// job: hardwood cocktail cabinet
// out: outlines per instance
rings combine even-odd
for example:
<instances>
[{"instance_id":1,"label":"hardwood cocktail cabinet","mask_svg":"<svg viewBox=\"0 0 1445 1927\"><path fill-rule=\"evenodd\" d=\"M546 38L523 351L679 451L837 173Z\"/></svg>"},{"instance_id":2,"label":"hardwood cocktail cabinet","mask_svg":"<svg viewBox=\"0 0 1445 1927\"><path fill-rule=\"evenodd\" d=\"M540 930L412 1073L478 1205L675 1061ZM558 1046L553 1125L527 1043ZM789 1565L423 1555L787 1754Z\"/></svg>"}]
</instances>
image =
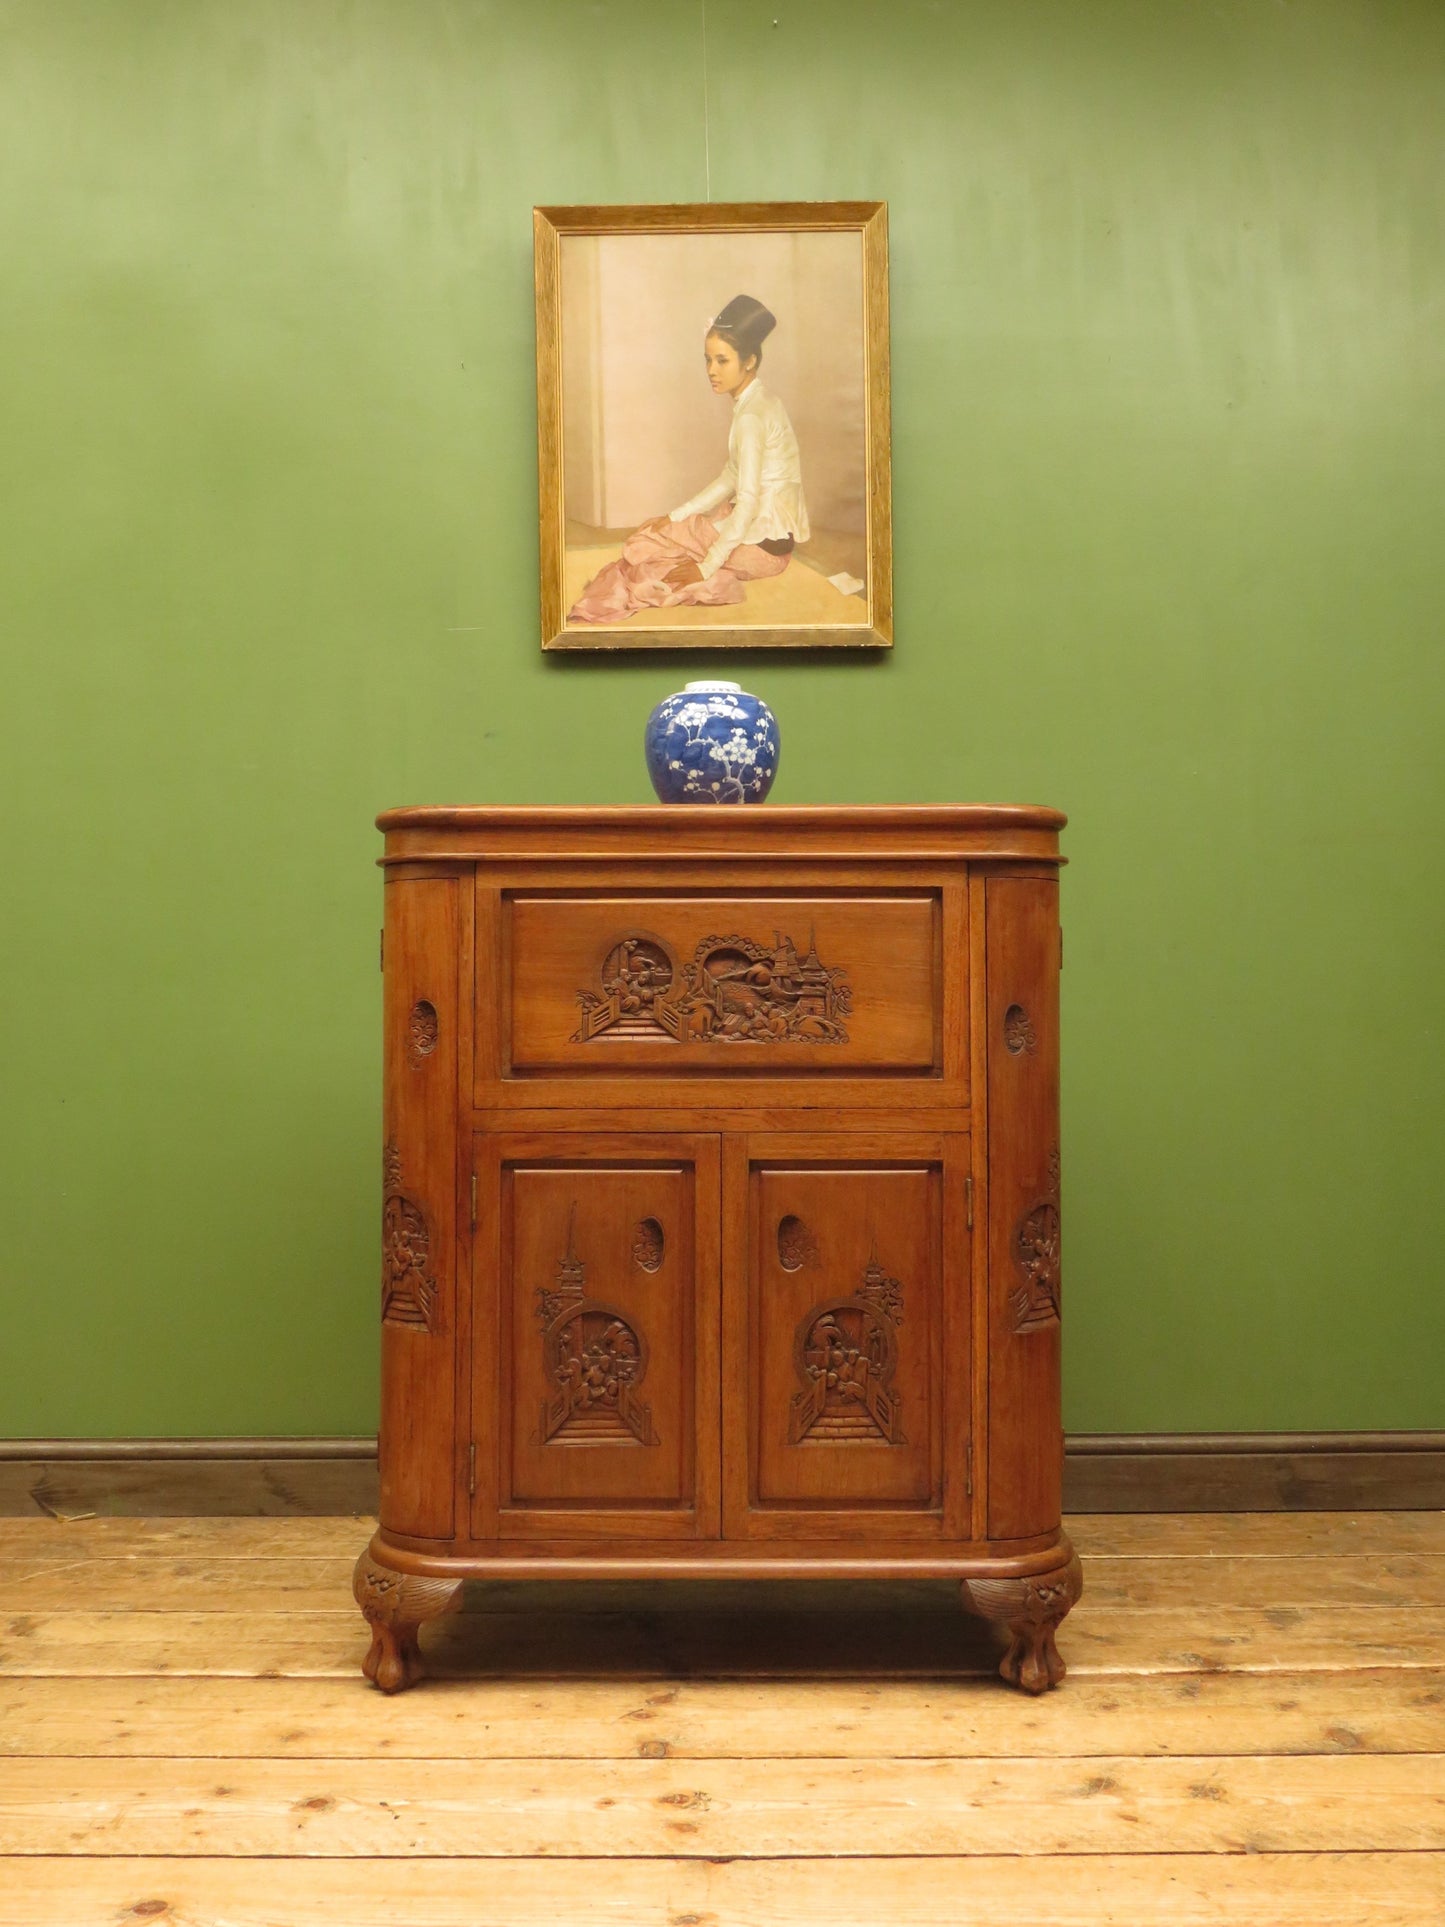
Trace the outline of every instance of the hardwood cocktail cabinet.
<instances>
[{"instance_id":1,"label":"hardwood cocktail cabinet","mask_svg":"<svg viewBox=\"0 0 1445 1927\"><path fill-rule=\"evenodd\" d=\"M465 1578L956 1577L967 1608L1008 1627L1003 1676L1034 1693L1063 1677L1053 1633L1080 1593L1079 1565L1061 1528L1057 812L1032 807L762 808L404 809L385 814L382 1364L379 1530L356 1566L355 1595L374 1633L365 1673L390 1692L420 1676L419 1625L456 1604Z\"/></svg>"}]
</instances>

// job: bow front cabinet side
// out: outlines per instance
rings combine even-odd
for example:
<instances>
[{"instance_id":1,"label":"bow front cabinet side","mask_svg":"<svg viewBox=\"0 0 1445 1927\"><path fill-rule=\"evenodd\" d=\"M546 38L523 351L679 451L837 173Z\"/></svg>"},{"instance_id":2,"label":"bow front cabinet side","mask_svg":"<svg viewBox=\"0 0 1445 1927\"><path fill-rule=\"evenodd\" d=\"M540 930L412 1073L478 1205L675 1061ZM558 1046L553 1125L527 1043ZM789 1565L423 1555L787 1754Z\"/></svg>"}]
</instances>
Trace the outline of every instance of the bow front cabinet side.
<instances>
[{"instance_id":1,"label":"bow front cabinet side","mask_svg":"<svg viewBox=\"0 0 1445 1927\"><path fill-rule=\"evenodd\" d=\"M355 1593L373 1634L365 1672L389 1692L420 1676L419 1625L456 1604L465 1578L956 1577L967 1607L1007 1628L1003 1676L1036 1693L1064 1675L1053 1634L1081 1590L1078 1563L1061 1528L1057 811L960 806L877 808L406 809L385 814L381 1499L379 1530L357 1563Z\"/></svg>"}]
</instances>

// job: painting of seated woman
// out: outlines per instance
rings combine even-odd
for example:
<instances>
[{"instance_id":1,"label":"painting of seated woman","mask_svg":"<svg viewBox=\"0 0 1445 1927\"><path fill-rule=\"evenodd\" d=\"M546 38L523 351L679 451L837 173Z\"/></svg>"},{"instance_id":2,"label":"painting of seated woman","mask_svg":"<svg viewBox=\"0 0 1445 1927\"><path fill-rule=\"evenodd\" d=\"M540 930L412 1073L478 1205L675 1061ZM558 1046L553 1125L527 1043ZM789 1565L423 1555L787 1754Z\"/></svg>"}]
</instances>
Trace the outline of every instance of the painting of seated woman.
<instances>
[{"instance_id":1,"label":"painting of seated woman","mask_svg":"<svg viewBox=\"0 0 1445 1927\"><path fill-rule=\"evenodd\" d=\"M877 554L887 494L870 441L869 321L863 226L835 229L574 232L562 225L556 251L557 403L542 402L544 644L565 647L842 641L856 645L891 639L891 581ZM556 558L555 617L547 615L549 555ZM548 541L548 471L556 484L556 525ZM607 210L539 210L539 215L606 215ZM539 385L546 324L539 304Z\"/></svg>"}]
</instances>

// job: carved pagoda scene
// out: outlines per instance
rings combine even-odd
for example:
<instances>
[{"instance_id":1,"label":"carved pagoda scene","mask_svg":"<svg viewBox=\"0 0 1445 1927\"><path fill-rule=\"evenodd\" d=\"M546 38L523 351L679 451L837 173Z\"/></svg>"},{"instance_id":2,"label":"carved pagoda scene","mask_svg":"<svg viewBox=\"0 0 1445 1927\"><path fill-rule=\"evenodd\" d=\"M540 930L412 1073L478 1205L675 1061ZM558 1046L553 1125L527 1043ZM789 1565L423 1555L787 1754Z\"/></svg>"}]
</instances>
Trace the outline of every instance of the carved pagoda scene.
<instances>
[{"instance_id":1,"label":"carved pagoda scene","mask_svg":"<svg viewBox=\"0 0 1445 1927\"><path fill-rule=\"evenodd\" d=\"M898 1280L887 1275L874 1256L866 1268L863 1282L851 1299L839 1299L813 1307L799 1326L795 1342L795 1363L804 1387L793 1396L790 1411L790 1442L832 1444L872 1441L891 1445L905 1443L900 1426L901 1401L891 1387L897 1368L896 1328L902 1323L902 1290Z\"/></svg>"},{"instance_id":2,"label":"carved pagoda scene","mask_svg":"<svg viewBox=\"0 0 1445 1927\"><path fill-rule=\"evenodd\" d=\"M402 1165L397 1145L393 1139L386 1144L384 1155L383 1255L383 1320L433 1331L438 1307L438 1284L429 1269L430 1234L425 1215L419 1206L403 1193Z\"/></svg>"},{"instance_id":3,"label":"carved pagoda scene","mask_svg":"<svg viewBox=\"0 0 1445 1927\"><path fill-rule=\"evenodd\" d=\"M578 991L581 1020L573 1042L586 1042L605 1035L617 1040L644 1038L665 1041L847 1043L847 1032L842 1020L851 1013L851 992L844 969L823 965L811 932L806 952L801 956L793 937L775 932L771 946L737 935L703 937L690 960L679 966L667 944L653 935L625 935L610 949L601 966L601 991Z\"/></svg>"},{"instance_id":4,"label":"carved pagoda scene","mask_svg":"<svg viewBox=\"0 0 1445 1927\"><path fill-rule=\"evenodd\" d=\"M1048 1194L1027 1212L1016 1229L1013 1246L1013 1260L1021 1281L1010 1298L1016 1332L1023 1333L1058 1322L1060 1315L1061 1266L1060 1153L1054 1149L1048 1158Z\"/></svg>"},{"instance_id":5,"label":"carved pagoda scene","mask_svg":"<svg viewBox=\"0 0 1445 1927\"><path fill-rule=\"evenodd\" d=\"M537 1313L542 1332L545 1377L558 1388L543 1400L539 1435L543 1443L655 1443L649 1405L635 1394L646 1372L647 1352L643 1334L616 1308L586 1297L586 1266L573 1249L573 1210L566 1254L558 1262L555 1282L537 1289ZM657 1266L644 1261L655 1251L660 1264L662 1232L654 1219L639 1227L633 1257L648 1270Z\"/></svg>"}]
</instances>

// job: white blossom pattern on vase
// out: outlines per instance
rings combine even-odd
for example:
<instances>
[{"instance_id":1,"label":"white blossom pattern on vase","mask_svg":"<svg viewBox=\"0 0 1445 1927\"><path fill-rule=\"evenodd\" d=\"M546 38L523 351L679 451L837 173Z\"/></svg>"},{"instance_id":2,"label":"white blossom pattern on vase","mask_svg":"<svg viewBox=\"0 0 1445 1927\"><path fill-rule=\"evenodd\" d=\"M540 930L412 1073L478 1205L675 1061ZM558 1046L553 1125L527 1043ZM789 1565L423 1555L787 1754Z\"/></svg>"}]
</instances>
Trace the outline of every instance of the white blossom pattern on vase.
<instances>
[{"instance_id":1,"label":"white blossom pattern on vase","mask_svg":"<svg viewBox=\"0 0 1445 1927\"><path fill-rule=\"evenodd\" d=\"M651 713L645 733L645 750L652 783L661 801L691 803L742 803L762 801L773 784L781 745L776 719L766 705L731 682L689 683L681 694L668 697Z\"/></svg>"}]
</instances>

